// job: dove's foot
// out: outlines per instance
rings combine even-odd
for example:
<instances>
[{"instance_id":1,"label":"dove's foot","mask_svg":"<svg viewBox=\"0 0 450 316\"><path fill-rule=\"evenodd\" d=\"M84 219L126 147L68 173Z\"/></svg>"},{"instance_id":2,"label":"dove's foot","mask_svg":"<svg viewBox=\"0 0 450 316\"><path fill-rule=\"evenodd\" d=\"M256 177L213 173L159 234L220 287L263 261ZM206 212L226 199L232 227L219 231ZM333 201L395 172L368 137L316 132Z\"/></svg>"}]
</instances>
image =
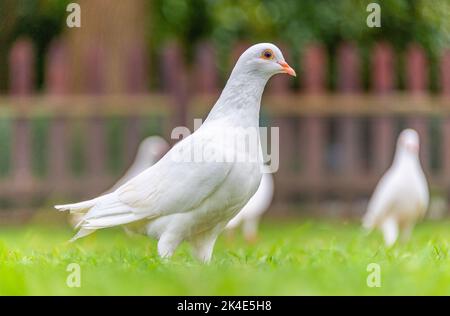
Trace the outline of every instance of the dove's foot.
<instances>
[{"instance_id":1,"label":"dove's foot","mask_svg":"<svg viewBox=\"0 0 450 316\"><path fill-rule=\"evenodd\" d=\"M172 234L166 233L160 237L158 244L158 253L161 258L167 259L171 257L181 241L178 237Z\"/></svg>"},{"instance_id":2,"label":"dove's foot","mask_svg":"<svg viewBox=\"0 0 450 316\"><path fill-rule=\"evenodd\" d=\"M213 232L208 232L198 236L191 240L191 244L193 251L194 256L199 260L204 263L209 263L211 260L214 247L218 234L212 233Z\"/></svg>"},{"instance_id":3,"label":"dove's foot","mask_svg":"<svg viewBox=\"0 0 450 316\"><path fill-rule=\"evenodd\" d=\"M258 238L257 234L250 234L245 236L245 239L247 243L252 245L256 243L257 243L258 239Z\"/></svg>"},{"instance_id":4,"label":"dove's foot","mask_svg":"<svg viewBox=\"0 0 450 316\"><path fill-rule=\"evenodd\" d=\"M409 224L411 225L406 225L403 227L402 227L400 235L400 240L402 243L406 243L410 240L414 226L413 224Z\"/></svg>"},{"instance_id":5,"label":"dove's foot","mask_svg":"<svg viewBox=\"0 0 450 316\"><path fill-rule=\"evenodd\" d=\"M252 244L256 243L257 239L258 231L258 222L259 222L258 218L252 218L250 219L246 219L243 224L243 232L245 239L247 243Z\"/></svg>"},{"instance_id":6,"label":"dove's foot","mask_svg":"<svg viewBox=\"0 0 450 316\"><path fill-rule=\"evenodd\" d=\"M381 229L382 229L386 245L386 246L390 247L394 245L398 237L399 232L397 223L394 219L390 218L386 219L382 225Z\"/></svg>"}]
</instances>

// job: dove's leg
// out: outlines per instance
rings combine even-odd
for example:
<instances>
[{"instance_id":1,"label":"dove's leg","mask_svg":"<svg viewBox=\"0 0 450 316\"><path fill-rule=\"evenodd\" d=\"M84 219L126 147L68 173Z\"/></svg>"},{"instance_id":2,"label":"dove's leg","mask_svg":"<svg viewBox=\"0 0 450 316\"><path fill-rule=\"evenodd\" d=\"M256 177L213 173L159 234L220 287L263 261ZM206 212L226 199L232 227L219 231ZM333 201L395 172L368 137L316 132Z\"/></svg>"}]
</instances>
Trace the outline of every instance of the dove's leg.
<instances>
[{"instance_id":1,"label":"dove's leg","mask_svg":"<svg viewBox=\"0 0 450 316\"><path fill-rule=\"evenodd\" d=\"M159 239L158 244L158 252L161 258L170 258L182 240L178 235L171 233L165 232L167 233L163 233Z\"/></svg>"},{"instance_id":2,"label":"dove's leg","mask_svg":"<svg viewBox=\"0 0 450 316\"><path fill-rule=\"evenodd\" d=\"M257 237L257 232L259 219L257 218L249 218L244 220L243 225L243 233L245 238L247 242L252 242L256 241Z\"/></svg>"},{"instance_id":3,"label":"dove's leg","mask_svg":"<svg viewBox=\"0 0 450 316\"><path fill-rule=\"evenodd\" d=\"M396 220L393 218L387 218L383 223L381 227L384 236L385 242L388 247L392 246L396 241L398 237L398 226Z\"/></svg>"},{"instance_id":4,"label":"dove's leg","mask_svg":"<svg viewBox=\"0 0 450 316\"><path fill-rule=\"evenodd\" d=\"M214 247L218 234L214 228L212 231L209 231L196 236L191 240L191 244L193 251L193 253L196 258L204 263L209 263L212 257Z\"/></svg>"},{"instance_id":5,"label":"dove's leg","mask_svg":"<svg viewBox=\"0 0 450 316\"><path fill-rule=\"evenodd\" d=\"M401 234L400 238L403 243L405 243L409 241L412 233L413 227L414 229L414 225L413 223L409 223L404 225L403 226L401 230Z\"/></svg>"}]
</instances>

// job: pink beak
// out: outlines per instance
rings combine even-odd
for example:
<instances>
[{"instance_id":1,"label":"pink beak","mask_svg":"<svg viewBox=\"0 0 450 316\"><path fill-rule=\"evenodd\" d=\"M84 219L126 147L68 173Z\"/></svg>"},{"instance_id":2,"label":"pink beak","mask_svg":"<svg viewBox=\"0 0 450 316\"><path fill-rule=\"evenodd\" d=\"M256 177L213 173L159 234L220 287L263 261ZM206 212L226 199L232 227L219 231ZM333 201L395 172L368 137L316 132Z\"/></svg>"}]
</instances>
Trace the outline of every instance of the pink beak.
<instances>
[{"instance_id":1,"label":"pink beak","mask_svg":"<svg viewBox=\"0 0 450 316\"><path fill-rule=\"evenodd\" d=\"M289 66L285 61L281 61L277 63L283 68L283 72L295 77L296 77L296 73L294 69Z\"/></svg>"}]
</instances>

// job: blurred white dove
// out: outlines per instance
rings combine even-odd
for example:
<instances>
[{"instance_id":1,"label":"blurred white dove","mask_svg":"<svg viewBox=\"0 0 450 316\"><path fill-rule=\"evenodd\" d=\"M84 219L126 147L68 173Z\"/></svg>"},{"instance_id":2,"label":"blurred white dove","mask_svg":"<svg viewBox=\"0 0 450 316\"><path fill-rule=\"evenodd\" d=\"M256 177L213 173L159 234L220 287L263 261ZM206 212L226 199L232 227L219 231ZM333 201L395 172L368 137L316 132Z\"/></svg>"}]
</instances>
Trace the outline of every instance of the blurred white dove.
<instances>
[{"instance_id":1,"label":"blurred white dove","mask_svg":"<svg viewBox=\"0 0 450 316\"><path fill-rule=\"evenodd\" d=\"M168 150L170 148L168 142L163 138L159 136L149 136L143 140L140 144L135 158L132 165L130 167L120 180L118 180L112 188L106 192L111 192L117 189L123 184L134 177L141 173L141 172L155 164Z\"/></svg>"},{"instance_id":2,"label":"blurred white dove","mask_svg":"<svg viewBox=\"0 0 450 316\"><path fill-rule=\"evenodd\" d=\"M168 150L170 148L168 142L163 138L159 136L149 136L142 141L139 145L137 153L135 158L132 164L123 176L109 189L105 192L103 194L111 192L115 190L123 184L157 162ZM70 223L76 227L80 222L85 215L81 213L74 213L70 218Z\"/></svg>"},{"instance_id":3,"label":"blurred white dove","mask_svg":"<svg viewBox=\"0 0 450 316\"><path fill-rule=\"evenodd\" d=\"M269 208L272 201L274 190L273 176L272 175L269 167L265 166L263 168L264 172L262 176L260 184L256 192L240 212L227 224L226 229L233 230L242 224L243 233L245 238L248 242L252 242L256 240L257 236L259 222L262 215Z\"/></svg>"},{"instance_id":4,"label":"blurred white dove","mask_svg":"<svg viewBox=\"0 0 450 316\"><path fill-rule=\"evenodd\" d=\"M417 221L423 218L427 210L429 202L429 194L427 182L421 167L419 157L419 137L416 131L411 129L407 129L401 132L397 142L397 147L393 163L392 165L380 180L368 205L368 210L363 220L363 226L368 229L378 228L382 231L386 245L391 247L395 242L400 234L402 241L407 241Z\"/></svg>"},{"instance_id":5,"label":"blurred white dove","mask_svg":"<svg viewBox=\"0 0 450 316\"><path fill-rule=\"evenodd\" d=\"M204 262L210 261L216 239L223 230L230 219L238 213L256 191L261 179L260 167L262 154L259 136L259 112L263 90L269 78L278 73L285 73L295 76L295 71L286 63L280 50L274 44L264 43L254 45L245 51L238 60L222 93L202 126L191 135L182 139L162 158L154 165L130 180L111 193L83 202L72 204L54 206L59 210L85 214L80 225L80 230L72 240L88 235L99 229L143 221L147 223L146 231L148 235L158 239L158 252L161 257L170 257L182 241L190 242L195 256ZM247 144L249 133L255 136L255 141Z\"/></svg>"}]
</instances>

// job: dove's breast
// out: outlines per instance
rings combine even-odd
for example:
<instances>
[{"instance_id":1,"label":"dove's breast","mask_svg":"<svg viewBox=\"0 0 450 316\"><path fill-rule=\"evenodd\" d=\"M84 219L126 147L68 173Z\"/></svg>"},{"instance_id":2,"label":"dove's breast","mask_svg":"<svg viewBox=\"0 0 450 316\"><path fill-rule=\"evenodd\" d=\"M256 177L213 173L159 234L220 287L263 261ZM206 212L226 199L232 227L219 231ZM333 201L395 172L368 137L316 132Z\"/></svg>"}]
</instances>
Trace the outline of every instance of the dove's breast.
<instances>
[{"instance_id":1,"label":"dove's breast","mask_svg":"<svg viewBox=\"0 0 450 316\"><path fill-rule=\"evenodd\" d=\"M398 219L401 223L403 221L416 220L424 215L428 206L429 195L428 188L425 177L421 171L413 170L406 170L402 173L402 177L398 179L397 194L393 206Z\"/></svg>"},{"instance_id":2,"label":"dove's breast","mask_svg":"<svg viewBox=\"0 0 450 316\"><path fill-rule=\"evenodd\" d=\"M180 236L186 239L208 230L213 229L219 225L225 226L245 205L257 189L261 178L259 164L255 163L240 163L235 164L222 184L209 198L195 208L188 212L182 213L178 213L160 217L148 223L146 229L147 234L157 238L167 231L171 231Z\"/></svg>"},{"instance_id":3,"label":"dove's breast","mask_svg":"<svg viewBox=\"0 0 450 316\"><path fill-rule=\"evenodd\" d=\"M247 152L249 146L225 146L222 139L209 137L215 133L209 133L204 137L210 139L206 142L208 150L201 151L205 153L212 153L212 156L206 156L210 162L202 162L205 166L209 164L215 165L227 171L226 176L200 203L189 209L183 209L182 207L173 214L159 217L149 222L147 226L147 234L157 238L163 234L169 231L184 238L188 238L199 233L212 229L219 225L224 225L230 220L241 210L256 191L260 183L261 177L260 162L251 154ZM231 161L213 161L217 158L231 157ZM230 131L228 135L232 134Z\"/></svg>"}]
</instances>

